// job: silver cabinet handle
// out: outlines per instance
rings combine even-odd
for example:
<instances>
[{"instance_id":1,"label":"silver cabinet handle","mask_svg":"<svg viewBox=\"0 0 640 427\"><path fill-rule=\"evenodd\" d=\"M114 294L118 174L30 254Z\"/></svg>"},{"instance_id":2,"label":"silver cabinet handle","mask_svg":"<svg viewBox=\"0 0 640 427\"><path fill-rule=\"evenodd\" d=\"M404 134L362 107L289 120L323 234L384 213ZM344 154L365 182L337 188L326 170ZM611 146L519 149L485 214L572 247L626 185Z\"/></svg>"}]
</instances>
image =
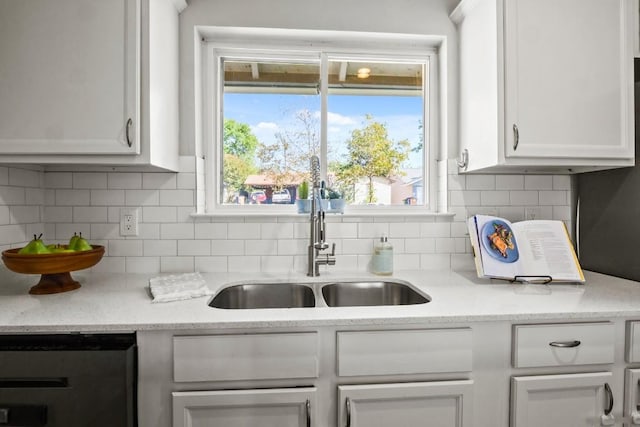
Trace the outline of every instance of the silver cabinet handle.
<instances>
[{"instance_id":1,"label":"silver cabinet handle","mask_svg":"<svg viewBox=\"0 0 640 427\"><path fill-rule=\"evenodd\" d=\"M554 341L549 343L549 346L563 348L571 348L578 347L581 343L582 342L578 340L575 340L571 341Z\"/></svg>"},{"instance_id":2,"label":"silver cabinet handle","mask_svg":"<svg viewBox=\"0 0 640 427\"><path fill-rule=\"evenodd\" d=\"M513 148L514 152L517 148L519 143L519 133L518 126L515 124L513 124L514 139Z\"/></svg>"},{"instance_id":3,"label":"silver cabinet handle","mask_svg":"<svg viewBox=\"0 0 640 427\"><path fill-rule=\"evenodd\" d=\"M130 138L130 128L132 124L132 120L133 119L129 118L126 123L126 137L127 145L130 147L132 147L132 142Z\"/></svg>"},{"instance_id":4,"label":"silver cabinet handle","mask_svg":"<svg viewBox=\"0 0 640 427\"><path fill-rule=\"evenodd\" d=\"M346 427L351 427L351 405L350 398L347 397L346 400Z\"/></svg>"},{"instance_id":5,"label":"silver cabinet handle","mask_svg":"<svg viewBox=\"0 0 640 427\"><path fill-rule=\"evenodd\" d=\"M613 408L614 403L614 399L612 391L608 383L604 384L605 393L607 394L608 398L608 404L604 411L604 415L607 416L610 414Z\"/></svg>"},{"instance_id":6,"label":"silver cabinet handle","mask_svg":"<svg viewBox=\"0 0 640 427\"><path fill-rule=\"evenodd\" d=\"M468 149L464 149L461 154L460 158L457 162L458 167L462 169L466 169L468 167L469 155Z\"/></svg>"},{"instance_id":7,"label":"silver cabinet handle","mask_svg":"<svg viewBox=\"0 0 640 427\"><path fill-rule=\"evenodd\" d=\"M310 401L308 398L306 401L306 425L307 427L311 427L311 406Z\"/></svg>"}]
</instances>

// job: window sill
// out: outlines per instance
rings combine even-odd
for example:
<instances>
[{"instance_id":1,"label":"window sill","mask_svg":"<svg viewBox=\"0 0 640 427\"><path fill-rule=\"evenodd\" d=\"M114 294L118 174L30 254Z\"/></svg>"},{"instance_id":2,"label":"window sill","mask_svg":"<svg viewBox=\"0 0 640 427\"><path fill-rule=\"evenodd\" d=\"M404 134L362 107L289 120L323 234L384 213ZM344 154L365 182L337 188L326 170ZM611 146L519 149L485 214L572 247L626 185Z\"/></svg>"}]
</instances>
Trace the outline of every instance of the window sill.
<instances>
[{"instance_id":1,"label":"window sill","mask_svg":"<svg viewBox=\"0 0 640 427\"><path fill-rule=\"evenodd\" d=\"M390 217L397 218L403 217L418 218L453 218L456 214L447 212L432 212L421 210L414 210L390 209L388 210L368 210L348 210L344 213L327 212L327 218L367 218L371 217L384 218ZM305 219L309 217L309 213L298 213L294 211L286 211L282 210L272 211L224 210L216 212L196 213L191 214L191 218L218 218L223 217L227 218L231 217L270 218L280 217L287 218L296 218Z\"/></svg>"}]
</instances>

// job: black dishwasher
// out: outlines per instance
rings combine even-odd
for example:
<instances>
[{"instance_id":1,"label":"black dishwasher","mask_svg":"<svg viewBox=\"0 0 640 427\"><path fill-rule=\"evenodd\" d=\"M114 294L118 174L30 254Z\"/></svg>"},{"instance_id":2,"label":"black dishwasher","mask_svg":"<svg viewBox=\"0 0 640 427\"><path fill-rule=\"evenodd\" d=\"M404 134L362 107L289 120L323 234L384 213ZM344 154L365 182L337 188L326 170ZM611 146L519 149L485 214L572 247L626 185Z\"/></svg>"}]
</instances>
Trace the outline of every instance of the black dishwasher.
<instances>
[{"instance_id":1,"label":"black dishwasher","mask_svg":"<svg viewBox=\"0 0 640 427\"><path fill-rule=\"evenodd\" d=\"M25 427L121 427L133 427L137 425L136 404L137 355L135 334L87 334L71 333L67 334L48 334L6 335L0 336L0 426Z\"/></svg>"}]
</instances>

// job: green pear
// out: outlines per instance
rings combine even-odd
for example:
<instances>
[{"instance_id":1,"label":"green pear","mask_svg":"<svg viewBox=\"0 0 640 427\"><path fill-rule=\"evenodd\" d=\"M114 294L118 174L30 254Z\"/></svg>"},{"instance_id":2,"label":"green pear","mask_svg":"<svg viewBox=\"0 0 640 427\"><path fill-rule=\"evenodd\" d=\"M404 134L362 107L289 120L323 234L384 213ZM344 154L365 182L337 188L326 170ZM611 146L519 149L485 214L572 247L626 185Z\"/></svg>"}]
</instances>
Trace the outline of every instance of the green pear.
<instances>
[{"instance_id":1,"label":"green pear","mask_svg":"<svg viewBox=\"0 0 640 427\"><path fill-rule=\"evenodd\" d=\"M53 245L47 245L47 248L49 248L51 253L63 253L74 252L73 250L69 249L63 245L59 244L55 244Z\"/></svg>"},{"instance_id":2,"label":"green pear","mask_svg":"<svg viewBox=\"0 0 640 427\"><path fill-rule=\"evenodd\" d=\"M74 247L72 249L75 251L83 251L92 250L93 248L85 238L83 238L81 233L80 233L78 238L75 243Z\"/></svg>"},{"instance_id":3,"label":"green pear","mask_svg":"<svg viewBox=\"0 0 640 427\"><path fill-rule=\"evenodd\" d=\"M74 234L70 239L67 247L72 250L74 250L76 243L79 238L78 234L74 232Z\"/></svg>"},{"instance_id":4,"label":"green pear","mask_svg":"<svg viewBox=\"0 0 640 427\"><path fill-rule=\"evenodd\" d=\"M41 254L52 253L44 244L41 239L42 233L38 236L34 235L34 239L30 241L27 245L19 250L17 254Z\"/></svg>"}]
</instances>

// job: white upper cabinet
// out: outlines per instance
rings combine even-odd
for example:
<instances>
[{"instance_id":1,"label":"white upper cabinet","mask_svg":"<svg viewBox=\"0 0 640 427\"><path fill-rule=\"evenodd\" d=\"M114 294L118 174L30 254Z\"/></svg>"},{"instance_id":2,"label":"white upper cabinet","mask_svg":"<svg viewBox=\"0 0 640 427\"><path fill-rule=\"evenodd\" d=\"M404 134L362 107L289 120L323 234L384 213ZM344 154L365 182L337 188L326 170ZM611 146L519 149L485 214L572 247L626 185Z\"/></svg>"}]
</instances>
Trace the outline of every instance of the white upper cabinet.
<instances>
[{"instance_id":1,"label":"white upper cabinet","mask_svg":"<svg viewBox=\"0 0 640 427\"><path fill-rule=\"evenodd\" d=\"M185 1L163 0L0 0L0 139L0 162L47 164L112 165L141 165L176 170L178 153L178 14Z\"/></svg>"},{"instance_id":2,"label":"white upper cabinet","mask_svg":"<svg viewBox=\"0 0 640 427\"><path fill-rule=\"evenodd\" d=\"M634 165L633 84L633 62L634 18L631 1L624 0L463 0L452 14L452 18L459 26L460 48L460 137L461 156L468 164L461 171L563 172L567 173Z\"/></svg>"}]
</instances>

